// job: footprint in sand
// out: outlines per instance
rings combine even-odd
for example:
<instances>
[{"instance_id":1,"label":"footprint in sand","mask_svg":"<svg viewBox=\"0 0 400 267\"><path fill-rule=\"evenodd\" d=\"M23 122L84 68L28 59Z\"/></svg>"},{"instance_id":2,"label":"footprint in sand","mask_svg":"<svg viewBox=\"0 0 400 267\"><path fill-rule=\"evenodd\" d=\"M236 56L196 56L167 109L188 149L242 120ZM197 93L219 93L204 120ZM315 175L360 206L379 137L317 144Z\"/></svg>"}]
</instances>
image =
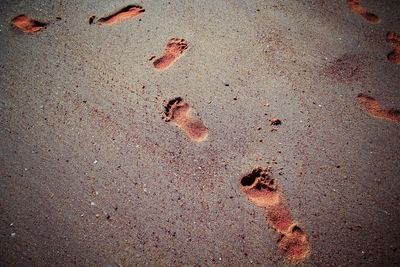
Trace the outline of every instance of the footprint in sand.
<instances>
[{"instance_id":1,"label":"footprint in sand","mask_svg":"<svg viewBox=\"0 0 400 267\"><path fill-rule=\"evenodd\" d=\"M347 0L347 3L349 7L352 12L361 16L370 23L373 24L377 24L381 22L380 18L376 15L370 12L360 4L360 0Z\"/></svg>"},{"instance_id":2,"label":"footprint in sand","mask_svg":"<svg viewBox=\"0 0 400 267\"><path fill-rule=\"evenodd\" d=\"M164 70L168 68L173 65L173 63L181 57L186 49L188 48L188 42L183 39L173 38L169 40L167 44L163 55L155 60L153 63L154 68L161 70Z\"/></svg>"},{"instance_id":3,"label":"footprint in sand","mask_svg":"<svg viewBox=\"0 0 400 267\"><path fill-rule=\"evenodd\" d=\"M12 19L11 23L13 27L22 32L27 33L35 33L45 29L48 24L48 23L41 22L31 18L25 15L20 15Z\"/></svg>"},{"instance_id":4,"label":"footprint in sand","mask_svg":"<svg viewBox=\"0 0 400 267\"><path fill-rule=\"evenodd\" d=\"M101 25L111 25L122 22L123 21L134 18L145 12L145 8L144 10L141 6L134 5L130 5L109 16L101 18L97 20L96 24ZM94 19L92 15L92 24ZM91 24L90 20L89 23Z\"/></svg>"},{"instance_id":5,"label":"footprint in sand","mask_svg":"<svg viewBox=\"0 0 400 267\"><path fill-rule=\"evenodd\" d=\"M388 32L386 36L386 41L392 43L394 46L394 50L387 55L387 58L391 63L396 64L400 64L400 37L397 33L393 32Z\"/></svg>"},{"instance_id":6,"label":"footprint in sand","mask_svg":"<svg viewBox=\"0 0 400 267\"><path fill-rule=\"evenodd\" d=\"M293 224L290 228L288 232L284 234L282 234L280 239L278 242L278 247L282 254L293 263L298 263L305 259L309 252L309 242L306 233L297 225Z\"/></svg>"},{"instance_id":7,"label":"footprint in sand","mask_svg":"<svg viewBox=\"0 0 400 267\"><path fill-rule=\"evenodd\" d=\"M307 235L297 224L292 217L289 209L283 201L282 195L278 187L274 178L273 179L268 171L261 168L255 168L252 172L241 179L241 184L243 192L246 194L247 198L257 206L264 209L268 225L276 231L281 234L281 236L278 242L278 248L286 259L293 263L297 263L303 261L309 254L310 249Z\"/></svg>"},{"instance_id":8,"label":"footprint in sand","mask_svg":"<svg viewBox=\"0 0 400 267\"><path fill-rule=\"evenodd\" d=\"M357 97L357 98L359 102L368 113L372 116L379 118L384 119L395 122L400 122L400 110L398 109L382 109L378 101L371 97L367 95L360 93Z\"/></svg>"},{"instance_id":9,"label":"footprint in sand","mask_svg":"<svg viewBox=\"0 0 400 267\"><path fill-rule=\"evenodd\" d=\"M281 202L281 196L277 189L277 186L274 179L270 177L268 173L260 168L256 168L249 174L245 176L241 179L241 183L244 191L248 198L255 204L260 207L275 206Z\"/></svg>"},{"instance_id":10,"label":"footprint in sand","mask_svg":"<svg viewBox=\"0 0 400 267\"><path fill-rule=\"evenodd\" d=\"M201 142L206 140L208 136L208 128L204 125L202 121L191 116L191 108L189 104L181 98L177 96L177 98L170 100L165 107L165 121L172 122L180 128L187 136L191 140L197 142Z\"/></svg>"}]
</instances>

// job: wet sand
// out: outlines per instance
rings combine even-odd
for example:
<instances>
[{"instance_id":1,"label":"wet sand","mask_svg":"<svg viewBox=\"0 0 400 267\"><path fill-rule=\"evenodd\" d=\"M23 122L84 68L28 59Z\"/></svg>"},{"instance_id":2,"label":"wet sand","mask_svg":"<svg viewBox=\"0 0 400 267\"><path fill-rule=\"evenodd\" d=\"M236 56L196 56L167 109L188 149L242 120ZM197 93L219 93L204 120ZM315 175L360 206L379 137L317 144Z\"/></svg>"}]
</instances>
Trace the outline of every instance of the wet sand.
<instances>
[{"instance_id":1,"label":"wet sand","mask_svg":"<svg viewBox=\"0 0 400 267\"><path fill-rule=\"evenodd\" d=\"M293 235L283 239L268 220L268 214L252 203L242 189L241 179L258 167L269 170L284 198L284 207L307 235L309 253L302 263L306 266L395 266L400 264L399 184L400 164L400 124L393 120L382 119L359 102L359 93L379 101L379 112L400 109L400 66L387 56L398 48L393 42L386 40L388 32L400 33L400 5L397 0L361 1L362 8L351 8L346 1L242 1L115 1L101 3L97 1L5 1L0 2L0 244L0 262L2 266L210 266L282 266L289 264L281 244L290 244L301 231L292 231ZM193 108L189 119L165 122L165 104L179 97ZM47 25L36 33L22 33L10 24L21 13ZM144 8L116 17L111 17L129 4ZM196 125L203 130L200 138L190 138ZM168 50L168 44L171 39L186 41ZM98 18L111 18L112 25L99 25ZM162 69L154 63L163 58Z\"/></svg>"}]
</instances>

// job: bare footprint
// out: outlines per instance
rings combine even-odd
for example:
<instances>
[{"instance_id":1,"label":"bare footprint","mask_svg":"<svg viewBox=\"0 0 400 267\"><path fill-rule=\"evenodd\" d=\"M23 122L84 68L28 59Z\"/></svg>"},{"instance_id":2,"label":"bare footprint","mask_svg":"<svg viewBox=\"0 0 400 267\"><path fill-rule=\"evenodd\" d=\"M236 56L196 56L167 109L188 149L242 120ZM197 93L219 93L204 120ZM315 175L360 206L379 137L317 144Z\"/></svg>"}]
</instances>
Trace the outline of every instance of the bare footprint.
<instances>
[{"instance_id":1,"label":"bare footprint","mask_svg":"<svg viewBox=\"0 0 400 267\"><path fill-rule=\"evenodd\" d=\"M187 136L191 140L197 142L201 142L206 140L208 136L208 129L201 120L193 118L191 115L191 108L189 104L181 98L177 96L177 98L170 100L165 107L165 121L169 122L170 121L177 125Z\"/></svg>"},{"instance_id":2,"label":"bare footprint","mask_svg":"<svg viewBox=\"0 0 400 267\"><path fill-rule=\"evenodd\" d=\"M242 177L241 182L242 189L248 199L256 205L265 209L265 213L268 225L282 235L278 243L278 248L286 259L293 263L297 263L304 260L309 254L309 245L307 236L294 221L287 206L283 202L282 196L275 181L267 170L260 168L256 168L249 174Z\"/></svg>"},{"instance_id":3,"label":"bare footprint","mask_svg":"<svg viewBox=\"0 0 400 267\"><path fill-rule=\"evenodd\" d=\"M397 33L393 32L388 32L386 36L386 41L392 43L394 46L394 50L387 55L387 58L391 63L396 64L400 64L400 37Z\"/></svg>"},{"instance_id":4,"label":"bare footprint","mask_svg":"<svg viewBox=\"0 0 400 267\"><path fill-rule=\"evenodd\" d=\"M29 17L25 15L20 15L11 20L11 24L12 22L13 27L22 32L27 33L35 33L45 29L48 24L43 22L38 21Z\"/></svg>"},{"instance_id":5,"label":"bare footprint","mask_svg":"<svg viewBox=\"0 0 400 267\"><path fill-rule=\"evenodd\" d=\"M381 22L380 18L376 15L370 12L360 4L360 0L347 0L347 3L349 7L352 12L361 16L370 23L373 24L377 24Z\"/></svg>"},{"instance_id":6,"label":"bare footprint","mask_svg":"<svg viewBox=\"0 0 400 267\"><path fill-rule=\"evenodd\" d=\"M274 179L269 175L268 171L264 170L261 168L256 168L249 174L243 177L241 181L242 188L245 193L251 202L260 207L267 207L276 205L280 203L281 197Z\"/></svg>"},{"instance_id":7,"label":"bare footprint","mask_svg":"<svg viewBox=\"0 0 400 267\"><path fill-rule=\"evenodd\" d=\"M310 251L309 243L308 238L306 234L300 227L295 224L291 226L289 233L283 234L278 242L278 247L286 259L293 263L297 263L302 261L309 255Z\"/></svg>"},{"instance_id":8,"label":"bare footprint","mask_svg":"<svg viewBox=\"0 0 400 267\"><path fill-rule=\"evenodd\" d=\"M395 122L400 122L400 110L396 109L382 109L378 101L371 97L367 95L360 93L357 97L357 98L359 102L370 115L379 118L384 119Z\"/></svg>"},{"instance_id":9,"label":"bare footprint","mask_svg":"<svg viewBox=\"0 0 400 267\"><path fill-rule=\"evenodd\" d=\"M153 62L153 66L157 69L162 70L164 70L170 67L177 60L181 57L184 52L188 47L188 42L183 39L173 38L168 41L168 42L165 49L164 54Z\"/></svg>"},{"instance_id":10,"label":"bare footprint","mask_svg":"<svg viewBox=\"0 0 400 267\"><path fill-rule=\"evenodd\" d=\"M134 5L130 5L109 16L101 18L97 20L96 24L101 25L111 25L122 22L123 21L134 18L145 12L145 8L144 10L141 6Z\"/></svg>"}]
</instances>

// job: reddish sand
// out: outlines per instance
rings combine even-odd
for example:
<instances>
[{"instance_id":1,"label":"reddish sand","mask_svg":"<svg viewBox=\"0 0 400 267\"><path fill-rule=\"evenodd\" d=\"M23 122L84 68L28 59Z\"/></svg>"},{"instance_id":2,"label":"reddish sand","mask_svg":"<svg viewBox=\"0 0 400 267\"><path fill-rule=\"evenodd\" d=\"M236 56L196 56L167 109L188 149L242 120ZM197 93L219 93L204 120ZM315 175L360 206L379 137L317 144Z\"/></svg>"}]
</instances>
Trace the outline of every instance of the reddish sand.
<instances>
[{"instance_id":1,"label":"reddish sand","mask_svg":"<svg viewBox=\"0 0 400 267\"><path fill-rule=\"evenodd\" d=\"M173 65L174 62L181 57L181 56L188 47L188 42L186 41L187 40L174 38L169 40L166 46L164 53L161 57L157 59L153 62L153 66L157 69L162 70L164 70L168 68Z\"/></svg>"},{"instance_id":2,"label":"reddish sand","mask_svg":"<svg viewBox=\"0 0 400 267\"><path fill-rule=\"evenodd\" d=\"M14 27L20 31L24 32L25 33L35 33L40 31L46 28L47 24L33 19L25 15L20 15L16 17L11 21L11 22Z\"/></svg>"},{"instance_id":3,"label":"reddish sand","mask_svg":"<svg viewBox=\"0 0 400 267\"><path fill-rule=\"evenodd\" d=\"M371 97L361 93L357 96L357 98L359 102L370 115L379 118L384 119L395 122L400 122L400 110L394 109L382 109L378 101Z\"/></svg>"},{"instance_id":4,"label":"reddish sand","mask_svg":"<svg viewBox=\"0 0 400 267\"><path fill-rule=\"evenodd\" d=\"M347 3L349 7L352 12L361 16L370 23L372 24L376 24L381 22L380 18L376 15L370 12L360 4L360 0L347 0Z\"/></svg>"},{"instance_id":5,"label":"reddish sand","mask_svg":"<svg viewBox=\"0 0 400 267\"><path fill-rule=\"evenodd\" d=\"M288 208L285 204L282 203L277 205L270 207L266 210L266 215L268 224L274 229L278 232L283 233L289 232L288 231L290 227L293 223L293 221L292 217Z\"/></svg>"},{"instance_id":6,"label":"reddish sand","mask_svg":"<svg viewBox=\"0 0 400 267\"><path fill-rule=\"evenodd\" d=\"M201 120L193 118L191 115L191 108L189 104L181 98L179 97L168 102L168 103L165 107L165 111L166 121L170 121L174 123L187 135L190 140L197 142L201 142L206 140L208 136L208 130Z\"/></svg>"},{"instance_id":7,"label":"reddish sand","mask_svg":"<svg viewBox=\"0 0 400 267\"><path fill-rule=\"evenodd\" d=\"M134 18L145 12L145 8L144 10L141 6L134 5L130 5L111 15L106 17L100 18L96 23L96 24L103 25L111 25L122 22L123 21Z\"/></svg>"},{"instance_id":8,"label":"reddish sand","mask_svg":"<svg viewBox=\"0 0 400 267\"><path fill-rule=\"evenodd\" d=\"M288 260L292 263L297 263L304 260L308 256L310 252L309 243L307 236L301 228L296 225L292 225L290 232L282 235L278 243L278 247L283 255Z\"/></svg>"}]
</instances>

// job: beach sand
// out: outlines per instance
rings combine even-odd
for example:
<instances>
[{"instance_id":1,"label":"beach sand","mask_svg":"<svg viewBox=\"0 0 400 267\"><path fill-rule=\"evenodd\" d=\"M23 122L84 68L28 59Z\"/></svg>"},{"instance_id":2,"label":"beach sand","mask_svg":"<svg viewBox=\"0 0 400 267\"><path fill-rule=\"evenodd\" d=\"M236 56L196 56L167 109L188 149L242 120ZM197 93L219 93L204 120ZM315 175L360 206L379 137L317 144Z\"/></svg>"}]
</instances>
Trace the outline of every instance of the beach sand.
<instances>
[{"instance_id":1,"label":"beach sand","mask_svg":"<svg viewBox=\"0 0 400 267\"><path fill-rule=\"evenodd\" d=\"M0 5L0 261L2 266L280 266L290 264L277 243L282 236L267 223L265 212L249 200L241 187L241 179L257 167L268 169L276 181L290 215L307 235L310 252L301 264L305 266L394 266L400 264L400 207L400 124L372 116L360 105L357 95L364 94L376 99L383 109L400 109L400 66L388 61L387 56L395 47L385 39L388 32L400 33L400 4L398 0L362 1L363 8L379 17L379 23L372 24L343 1L318 0L282 1L265 0L231 1L25 1L1 0ZM189 104L191 113L176 123L165 121L165 107L170 100L180 97ZM22 14L48 24L38 33L22 33L10 25L13 18ZM112 25L96 23L97 19L109 16L129 5L137 5L145 9L111 21ZM188 137L198 128L202 129L195 142ZM167 46L172 38L178 39L175 47ZM281 125L270 124L272 119L280 119Z\"/></svg>"}]
</instances>

